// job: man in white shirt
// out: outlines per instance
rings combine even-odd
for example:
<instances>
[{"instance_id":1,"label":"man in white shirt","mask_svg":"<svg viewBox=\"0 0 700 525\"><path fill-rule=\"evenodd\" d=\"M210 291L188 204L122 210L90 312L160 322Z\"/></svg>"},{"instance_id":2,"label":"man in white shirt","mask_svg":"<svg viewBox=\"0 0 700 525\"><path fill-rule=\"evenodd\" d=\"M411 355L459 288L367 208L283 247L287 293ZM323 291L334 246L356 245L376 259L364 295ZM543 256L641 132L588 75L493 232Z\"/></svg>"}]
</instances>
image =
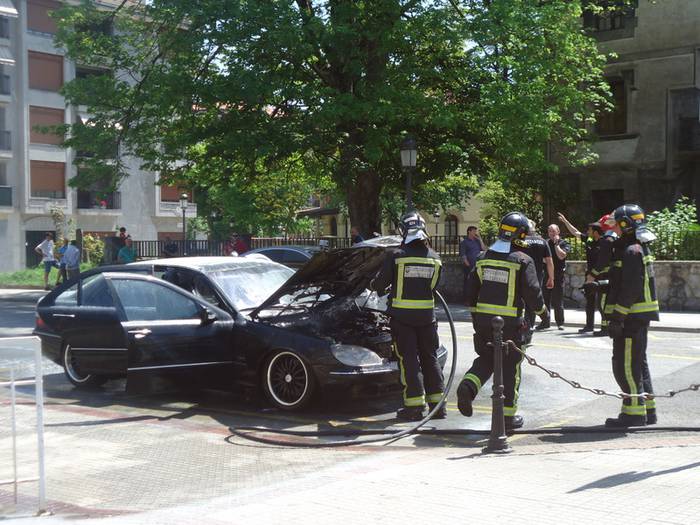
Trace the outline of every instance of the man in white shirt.
<instances>
[{"instance_id":1,"label":"man in white shirt","mask_svg":"<svg viewBox=\"0 0 700 525\"><path fill-rule=\"evenodd\" d=\"M77 242L73 239L67 247L63 257L63 261L66 265L67 279L69 281L77 280L80 274L80 250L77 246Z\"/></svg>"},{"instance_id":2,"label":"man in white shirt","mask_svg":"<svg viewBox=\"0 0 700 525\"><path fill-rule=\"evenodd\" d=\"M35 252L42 256L42 261L44 268L44 285L46 291L50 289L48 282L50 272L52 267L57 267L56 260L54 254L54 248L53 235L49 232L47 232L43 241L35 247Z\"/></svg>"}]
</instances>

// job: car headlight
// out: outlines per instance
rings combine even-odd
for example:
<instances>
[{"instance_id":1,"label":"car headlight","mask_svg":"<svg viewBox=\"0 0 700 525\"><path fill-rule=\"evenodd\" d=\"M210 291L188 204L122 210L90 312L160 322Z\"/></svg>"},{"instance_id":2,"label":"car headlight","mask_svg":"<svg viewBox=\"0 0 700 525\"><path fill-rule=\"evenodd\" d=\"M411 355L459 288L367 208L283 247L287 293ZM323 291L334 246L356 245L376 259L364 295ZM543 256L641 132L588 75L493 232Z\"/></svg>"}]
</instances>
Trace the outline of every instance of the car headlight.
<instances>
[{"instance_id":1,"label":"car headlight","mask_svg":"<svg viewBox=\"0 0 700 525\"><path fill-rule=\"evenodd\" d=\"M365 366L378 365L383 363L382 358L372 351L362 346L342 344L333 344L331 347L331 352L336 359L345 365L350 366Z\"/></svg>"}]
</instances>

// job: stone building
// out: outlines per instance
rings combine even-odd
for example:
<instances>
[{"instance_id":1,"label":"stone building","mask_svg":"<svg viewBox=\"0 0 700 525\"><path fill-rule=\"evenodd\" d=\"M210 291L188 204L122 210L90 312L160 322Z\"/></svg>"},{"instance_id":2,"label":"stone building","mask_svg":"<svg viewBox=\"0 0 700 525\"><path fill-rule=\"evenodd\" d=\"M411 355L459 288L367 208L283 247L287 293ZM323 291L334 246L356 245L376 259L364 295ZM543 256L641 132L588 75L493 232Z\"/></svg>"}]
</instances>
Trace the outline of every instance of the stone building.
<instances>
[{"instance_id":1,"label":"stone building","mask_svg":"<svg viewBox=\"0 0 700 525\"><path fill-rule=\"evenodd\" d=\"M583 23L596 36L601 52L617 54L609 62L605 71L615 101L615 110L599 119L595 130L598 140L594 147L600 158L595 165L585 168L563 168L557 177L563 177L578 194L575 211L586 217L596 217L625 201L638 201L647 211L667 207L682 194L700 201L700 61L700 0L670 0L654 3L643 0L630 7L607 17L587 16Z\"/></svg>"},{"instance_id":2,"label":"stone building","mask_svg":"<svg viewBox=\"0 0 700 525\"><path fill-rule=\"evenodd\" d=\"M82 75L101 74L105 72L77 64L65 58L53 40L57 24L48 14L62 4L54 0L0 0L0 243L1 249L0 271L17 270L37 263L33 249L43 238L44 232L55 230L48 209L59 207L78 229L100 235L113 235L118 227L124 226L134 239L154 239L169 235L176 239L182 235L182 213L178 202L181 193L177 187L157 186L157 174L141 171L137 159L129 159L130 175L115 192L105 193L98 187L78 191L67 184L80 168L81 153L60 147L61 137L38 132L35 127L77 122L88 117L85 106L68 106L59 91L64 83ZM107 9L118 3L114 0L100 0L97 4ZM190 203L186 211L188 217L196 216L196 205Z\"/></svg>"}]
</instances>

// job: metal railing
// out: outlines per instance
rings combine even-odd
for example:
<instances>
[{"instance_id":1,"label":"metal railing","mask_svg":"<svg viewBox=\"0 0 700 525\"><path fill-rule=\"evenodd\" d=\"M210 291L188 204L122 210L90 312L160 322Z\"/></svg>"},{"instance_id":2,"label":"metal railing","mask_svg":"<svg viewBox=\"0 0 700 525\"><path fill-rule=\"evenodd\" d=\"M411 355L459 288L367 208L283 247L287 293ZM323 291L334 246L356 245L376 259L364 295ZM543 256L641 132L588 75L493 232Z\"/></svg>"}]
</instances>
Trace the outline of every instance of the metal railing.
<instances>
[{"instance_id":1,"label":"metal railing","mask_svg":"<svg viewBox=\"0 0 700 525\"><path fill-rule=\"evenodd\" d=\"M665 231L655 232L657 239L650 244L650 248L656 260L700 260L700 231L669 232ZM568 257L569 260L585 260L585 246L581 241L572 237L565 239L571 244L572 250Z\"/></svg>"},{"instance_id":2,"label":"metal railing","mask_svg":"<svg viewBox=\"0 0 700 525\"><path fill-rule=\"evenodd\" d=\"M121 209L121 193L119 192L104 193L95 191L79 190L77 197L77 205L78 209L108 209L112 210L117 209Z\"/></svg>"},{"instance_id":3,"label":"metal railing","mask_svg":"<svg viewBox=\"0 0 700 525\"><path fill-rule=\"evenodd\" d=\"M46 512L46 488L44 434L44 419L43 408L44 404L43 383L43 372L41 348L38 343L35 347L34 379L17 380L15 376L15 369L11 367L9 381L0 381L0 387L10 387L10 424L12 439L12 458L13 474L12 479L0 480L0 486L9 485L13 486L14 505L18 504L18 484L38 481L38 501L37 516ZM36 427L37 443L38 477L20 478L18 472L16 399L16 387L35 385Z\"/></svg>"},{"instance_id":4,"label":"metal railing","mask_svg":"<svg viewBox=\"0 0 700 525\"><path fill-rule=\"evenodd\" d=\"M163 240L134 240L133 245L136 250L137 256L141 259L162 258L166 256L165 248L166 244L173 244L176 250L170 250L170 256L180 257L184 255L189 256L218 256L229 255L225 253L225 243L221 241L197 240L173 240L168 242Z\"/></svg>"}]
</instances>

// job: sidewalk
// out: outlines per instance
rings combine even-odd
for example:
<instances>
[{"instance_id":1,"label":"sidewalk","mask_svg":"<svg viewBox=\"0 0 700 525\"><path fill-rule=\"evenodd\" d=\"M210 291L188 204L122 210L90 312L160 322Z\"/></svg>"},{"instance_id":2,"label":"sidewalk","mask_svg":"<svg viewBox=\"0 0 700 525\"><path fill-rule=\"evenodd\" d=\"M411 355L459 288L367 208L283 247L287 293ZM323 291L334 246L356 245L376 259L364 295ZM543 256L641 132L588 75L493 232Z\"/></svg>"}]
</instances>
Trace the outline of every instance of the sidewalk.
<instances>
[{"instance_id":1,"label":"sidewalk","mask_svg":"<svg viewBox=\"0 0 700 525\"><path fill-rule=\"evenodd\" d=\"M45 296L48 292L42 289L11 288L0 288L0 302L16 302L31 303L35 304L38 300Z\"/></svg>"},{"instance_id":2,"label":"sidewalk","mask_svg":"<svg viewBox=\"0 0 700 525\"><path fill-rule=\"evenodd\" d=\"M694 312L668 312L662 311L660 315L660 322L651 322L650 330L655 331L700 333L700 313ZM565 309L565 325L571 327L583 327L585 324L585 311L580 309ZM457 304L449 304L452 316L455 321L463 321L466 319L470 319L468 310L465 306ZM596 311L596 329L600 328L600 316ZM444 314L438 316L438 320L446 320Z\"/></svg>"}]
</instances>

